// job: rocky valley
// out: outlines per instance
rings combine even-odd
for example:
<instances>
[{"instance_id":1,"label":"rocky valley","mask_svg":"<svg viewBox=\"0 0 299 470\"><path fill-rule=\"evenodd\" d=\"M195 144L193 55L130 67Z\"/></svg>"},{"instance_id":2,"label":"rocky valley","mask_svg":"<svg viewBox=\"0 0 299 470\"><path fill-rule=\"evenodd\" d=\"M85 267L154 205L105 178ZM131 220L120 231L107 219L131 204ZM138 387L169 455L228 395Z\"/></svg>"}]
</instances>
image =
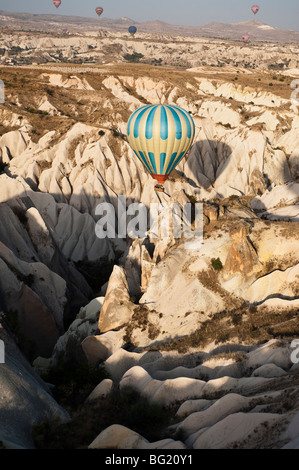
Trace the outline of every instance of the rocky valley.
<instances>
[{"instance_id":1,"label":"rocky valley","mask_svg":"<svg viewBox=\"0 0 299 470\"><path fill-rule=\"evenodd\" d=\"M0 31L3 62L0 69L5 95L0 108L0 337L5 347L5 360L0 365L0 444L3 448L192 449L293 449L299 447L299 249L299 159L298 44L266 43L242 44L238 40L142 33L134 39L112 29L74 33L66 38L56 32ZM165 183L165 193L155 191L155 180L149 175L127 142L127 122L133 111L146 104L168 104L184 108L195 121L195 139L187 157L182 160ZM160 204L160 223L174 206L202 206L203 240L193 245L169 233L167 237L152 237L157 228L149 223L141 237L99 238L96 231L100 203L113 206L117 222L133 202L149 209L152 203Z\"/></svg>"}]
</instances>

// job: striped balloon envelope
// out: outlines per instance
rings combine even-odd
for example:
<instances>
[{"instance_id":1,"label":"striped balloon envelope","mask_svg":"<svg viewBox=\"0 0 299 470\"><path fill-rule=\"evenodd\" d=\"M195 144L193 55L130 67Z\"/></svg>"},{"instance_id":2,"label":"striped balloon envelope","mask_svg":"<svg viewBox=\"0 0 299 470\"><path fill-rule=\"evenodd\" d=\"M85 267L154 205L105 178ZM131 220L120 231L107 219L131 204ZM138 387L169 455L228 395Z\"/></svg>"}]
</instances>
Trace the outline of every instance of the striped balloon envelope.
<instances>
[{"instance_id":1,"label":"striped balloon envelope","mask_svg":"<svg viewBox=\"0 0 299 470\"><path fill-rule=\"evenodd\" d=\"M101 7L97 7L95 10L98 16L102 16L101 15L103 12L103 8Z\"/></svg>"},{"instance_id":2,"label":"striped balloon envelope","mask_svg":"<svg viewBox=\"0 0 299 470\"><path fill-rule=\"evenodd\" d=\"M151 175L158 183L163 184L174 169L187 153L193 141L195 133L195 127L194 122L190 114L183 109L173 105L146 105L136 110L129 119L127 127L127 135L129 143L136 155Z\"/></svg>"}]
</instances>

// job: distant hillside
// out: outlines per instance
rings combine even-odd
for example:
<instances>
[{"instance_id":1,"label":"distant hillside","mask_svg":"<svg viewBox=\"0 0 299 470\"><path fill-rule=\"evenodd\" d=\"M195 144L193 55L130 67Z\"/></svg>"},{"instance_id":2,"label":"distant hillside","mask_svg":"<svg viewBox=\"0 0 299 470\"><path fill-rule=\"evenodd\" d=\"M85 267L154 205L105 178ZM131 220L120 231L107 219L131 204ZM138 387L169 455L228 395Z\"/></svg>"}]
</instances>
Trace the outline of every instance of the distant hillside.
<instances>
[{"instance_id":1,"label":"distant hillside","mask_svg":"<svg viewBox=\"0 0 299 470\"><path fill-rule=\"evenodd\" d=\"M137 24L135 21L128 18L113 19L101 18L98 17L92 18L54 14L34 14L26 13L8 12L0 10L0 28L7 28L17 30L59 31L62 28L71 28L73 32L92 31L102 28L122 30L133 24Z\"/></svg>"},{"instance_id":2,"label":"distant hillside","mask_svg":"<svg viewBox=\"0 0 299 470\"><path fill-rule=\"evenodd\" d=\"M279 29L263 23L257 20L250 21L233 24L217 23L210 23L200 28L201 34L204 36L231 39L237 39L245 33L249 34L251 39L257 41L263 41L287 43L293 42L298 43L299 41L299 32Z\"/></svg>"},{"instance_id":3,"label":"distant hillside","mask_svg":"<svg viewBox=\"0 0 299 470\"><path fill-rule=\"evenodd\" d=\"M25 13L8 12L0 10L0 28L16 30L49 31L57 31L63 28L68 28L75 32L81 33L100 29L125 30L131 25L136 25L139 32L150 33L160 33L172 35L193 36L197 36L230 39L239 39L245 33L249 34L251 40L258 41L284 43L299 43L299 31L281 30L256 20L232 24L221 23L213 22L203 26L192 26L172 25L159 20L148 22L139 23L129 18L111 19L103 17L99 18L98 17L92 18L73 16L65 16L57 14L46 15Z\"/></svg>"}]
</instances>

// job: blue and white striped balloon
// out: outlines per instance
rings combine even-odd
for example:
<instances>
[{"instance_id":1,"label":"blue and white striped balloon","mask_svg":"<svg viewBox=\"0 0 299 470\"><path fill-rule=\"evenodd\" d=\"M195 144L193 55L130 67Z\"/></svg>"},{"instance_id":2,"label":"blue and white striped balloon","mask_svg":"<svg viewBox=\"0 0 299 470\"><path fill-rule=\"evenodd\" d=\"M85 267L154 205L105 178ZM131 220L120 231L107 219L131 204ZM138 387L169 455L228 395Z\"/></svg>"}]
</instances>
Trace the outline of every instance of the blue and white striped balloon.
<instances>
[{"instance_id":1,"label":"blue and white striped balloon","mask_svg":"<svg viewBox=\"0 0 299 470\"><path fill-rule=\"evenodd\" d=\"M129 143L137 156L149 172L159 183L163 183L174 169L187 153L193 141L195 133L195 127L194 122L190 114L183 109L173 105L146 105L136 110L131 116L128 122L127 129L127 134Z\"/></svg>"}]
</instances>

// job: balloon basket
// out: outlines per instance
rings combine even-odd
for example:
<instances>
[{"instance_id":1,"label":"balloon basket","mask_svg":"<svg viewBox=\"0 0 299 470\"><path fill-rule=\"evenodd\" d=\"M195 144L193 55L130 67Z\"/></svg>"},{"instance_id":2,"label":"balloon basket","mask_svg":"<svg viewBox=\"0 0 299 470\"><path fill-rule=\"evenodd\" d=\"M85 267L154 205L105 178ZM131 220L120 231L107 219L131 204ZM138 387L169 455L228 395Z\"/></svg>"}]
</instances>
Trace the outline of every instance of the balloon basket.
<instances>
[{"instance_id":1,"label":"balloon basket","mask_svg":"<svg viewBox=\"0 0 299 470\"><path fill-rule=\"evenodd\" d=\"M158 184L154 187L155 191L160 192L164 192L164 186L160 184Z\"/></svg>"}]
</instances>

